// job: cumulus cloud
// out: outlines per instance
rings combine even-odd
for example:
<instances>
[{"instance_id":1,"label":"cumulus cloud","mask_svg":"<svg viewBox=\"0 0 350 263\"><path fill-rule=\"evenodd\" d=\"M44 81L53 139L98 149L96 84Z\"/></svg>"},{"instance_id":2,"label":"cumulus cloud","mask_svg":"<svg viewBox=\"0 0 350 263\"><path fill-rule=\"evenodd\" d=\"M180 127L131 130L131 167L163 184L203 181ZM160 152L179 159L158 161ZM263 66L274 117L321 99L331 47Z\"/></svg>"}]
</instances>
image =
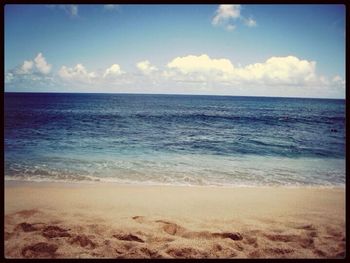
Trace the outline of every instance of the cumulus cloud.
<instances>
[{"instance_id":1,"label":"cumulus cloud","mask_svg":"<svg viewBox=\"0 0 350 263\"><path fill-rule=\"evenodd\" d=\"M62 66L58 72L59 77L60 77L64 80L76 81L85 82L89 82L93 79L97 77L97 76L95 72L88 72L85 67L81 64L77 64L75 67L71 68L64 66Z\"/></svg>"},{"instance_id":2,"label":"cumulus cloud","mask_svg":"<svg viewBox=\"0 0 350 263\"><path fill-rule=\"evenodd\" d=\"M52 66L51 64L48 64L45 58L42 54L43 53L38 53L38 55L32 60L25 60L21 66L20 67L13 70L15 74L29 74L38 73L46 75L50 73Z\"/></svg>"},{"instance_id":3,"label":"cumulus cloud","mask_svg":"<svg viewBox=\"0 0 350 263\"><path fill-rule=\"evenodd\" d=\"M118 64L114 64L112 65L108 68L106 69L104 74L103 76L104 78L109 77L118 76L124 73L121 69L119 65Z\"/></svg>"},{"instance_id":4,"label":"cumulus cloud","mask_svg":"<svg viewBox=\"0 0 350 263\"><path fill-rule=\"evenodd\" d=\"M284 57L272 57L262 63L257 63L249 65L243 68L237 68L234 73L233 76L239 79L247 81L252 81L265 82L269 84L297 84L311 82L315 80L316 76L316 62L312 61L302 60L294 56L288 56Z\"/></svg>"},{"instance_id":5,"label":"cumulus cloud","mask_svg":"<svg viewBox=\"0 0 350 263\"><path fill-rule=\"evenodd\" d=\"M7 72L5 75L5 85L7 83L11 83L14 79L14 74L10 72Z\"/></svg>"},{"instance_id":6,"label":"cumulus cloud","mask_svg":"<svg viewBox=\"0 0 350 263\"><path fill-rule=\"evenodd\" d=\"M299 58L295 56L271 57L262 62L249 64L244 66L236 65L226 58L210 58L207 54L197 56L191 55L175 58L168 63L166 69L163 74L164 79L168 79L168 83L179 83L178 88L187 87L190 93L218 94L237 95L274 96L329 97L344 97L345 85L344 79L338 75L332 78L318 75L316 71L316 62Z\"/></svg>"},{"instance_id":7,"label":"cumulus cloud","mask_svg":"<svg viewBox=\"0 0 350 263\"><path fill-rule=\"evenodd\" d=\"M316 73L316 61L302 59L296 56L273 56L263 61L246 65L235 64L230 59L222 57L214 58L206 54L180 56L169 60L165 65L157 67L146 60L136 63L136 67L142 74L135 72L123 72L119 64L113 64L105 69L96 71L88 71L84 65L78 64L73 67L62 66L54 73L41 52L32 60L25 60L19 66L5 72L5 90L21 88L21 92L34 87L44 91L50 86L59 91L60 87L67 90L74 89L84 92L89 91L99 92L102 86L104 91L119 92L141 92L207 94L245 95L266 96L298 96L321 97L345 97L345 80L339 75L325 77Z\"/></svg>"},{"instance_id":8,"label":"cumulus cloud","mask_svg":"<svg viewBox=\"0 0 350 263\"><path fill-rule=\"evenodd\" d=\"M20 69L21 69L21 71L25 74L30 73L32 70L34 64L33 61L26 61L26 59L23 63L23 64Z\"/></svg>"},{"instance_id":9,"label":"cumulus cloud","mask_svg":"<svg viewBox=\"0 0 350 263\"><path fill-rule=\"evenodd\" d=\"M335 75L337 76L334 76L332 80L333 82L345 85L345 80L341 77L339 75Z\"/></svg>"},{"instance_id":10,"label":"cumulus cloud","mask_svg":"<svg viewBox=\"0 0 350 263\"><path fill-rule=\"evenodd\" d=\"M212 59L206 54L199 55L201 56L190 55L183 57L177 57L175 58L167 64L167 68L176 70L184 74L187 74L195 72L201 72L209 74L211 72L218 72L216 71L225 72L233 72L233 66L229 59Z\"/></svg>"},{"instance_id":11,"label":"cumulus cloud","mask_svg":"<svg viewBox=\"0 0 350 263\"><path fill-rule=\"evenodd\" d=\"M243 21L243 24L249 27L253 27L257 25L257 22L252 18L245 18L241 13L241 5L227 4L221 4L215 12L214 16L212 20L212 25L217 26L221 26L225 28L226 30L231 31L235 30L237 26L236 25L235 23L239 21Z\"/></svg>"},{"instance_id":12,"label":"cumulus cloud","mask_svg":"<svg viewBox=\"0 0 350 263\"><path fill-rule=\"evenodd\" d=\"M46 74L50 73L52 65L51 65L47 63L45 57L41 54L43 53L40 53L34 58L35 66L38 70L40 72L44 74Z\"/></svg>"},{"instance_id":13,"label":"cumulus cloud","mask_svg":"<svg viewBox=\"0 0 350 263\"><path fill-rule=\"evenodd\" d=\"M167 64L167 70L164 76L169 78L193 81L212 81L234 83L244 83L270 85L300 85L313 84L318 81L316 73L316 62L304 60L298 58L294 56L278 57L271 57L264 62L251 64L244 67L235 67L233 63L228 59L224 58L214 59L205 54L199 56L191 55L175 58Z\"/></svg>"},{"instance_id":14,"label":"cumulus cloud","mask_svg":"<svg viewBox=\"0 0 350 263\"><path fill-rule=\"evenodd\" d=\"M141 61L136 64L137 67L143 74L148 75L158 70L158 68L152 65L148 60L143 60L145 61Z\"/></svg>"},{"instance_id":15,"label":"cumulus cloud","mask_svg":"<svg viewBox=\"0 0 350 263\"><path fill-rule=\"evenodd\" d=\"M44 74L38 71L34 66L30 67L30 65L35 65L29 62L25 63L20 67L15 68L6 72L5 75L5 91L33 91L33 89L39 91L39 90L44 91L48 89L48 88L57 84L57 80L52 73ZM23 65L25 65L24 68L28 70L25 73L23 70Z\"/></svg>"},{"instance_id":16,"label":"cumulus cloud","mask_svg":"<svg viewBox=\"0 0 350 263\"><path fill-rule=\"evenodd\" d=\"M214 25L217 25L226 23L230 20L232 19L236 19L240 17L240 14L241 6L239 5L221 4L223 5L219 5L218 9L216 10L215 15L212 21L213 26Z\"/></svg>"}]
</instances>

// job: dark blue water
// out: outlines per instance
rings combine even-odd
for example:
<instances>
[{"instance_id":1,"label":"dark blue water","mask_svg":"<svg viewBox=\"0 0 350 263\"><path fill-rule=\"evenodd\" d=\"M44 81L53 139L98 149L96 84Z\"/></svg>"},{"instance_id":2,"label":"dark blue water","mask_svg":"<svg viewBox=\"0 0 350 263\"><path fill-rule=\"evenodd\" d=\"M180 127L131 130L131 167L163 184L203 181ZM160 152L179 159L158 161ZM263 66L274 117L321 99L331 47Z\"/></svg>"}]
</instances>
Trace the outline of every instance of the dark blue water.
<instances>
[{"instance_id":1,"label":"dark blue water","mask_svg":"<svg viewBox=\"0 0 350 263\"><path fill-rule=\"evenodd\" d=\"M125 183L212 185L343 185L345 181L345 100L250 97L159 95L103 94L69 94L5 93L5 179L48 181L112 181Z\"/></svg>"}]
</instances>

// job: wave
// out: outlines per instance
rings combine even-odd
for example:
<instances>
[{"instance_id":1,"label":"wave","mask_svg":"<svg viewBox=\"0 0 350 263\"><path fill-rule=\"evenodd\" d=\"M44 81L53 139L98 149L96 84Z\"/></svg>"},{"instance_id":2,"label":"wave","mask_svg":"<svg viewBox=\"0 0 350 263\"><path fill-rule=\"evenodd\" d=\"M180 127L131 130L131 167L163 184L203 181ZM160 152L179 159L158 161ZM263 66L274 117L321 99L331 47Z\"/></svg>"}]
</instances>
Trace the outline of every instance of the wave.
<instances>
[{"instance_id":1,"label":"wave","mask_svg":"<svg viewBox=\"0 0 350 263\"><path fill-rule=\"evenodd\" d=\"M49 181L68 182L110 182L135 184L195 185L222 186L246 185L259 186L305 185L345 185L345 161L337 159L323 159L307 158L297 159L253 156L237 158L229 158L224 156L192 155L177 155L171 154L167 156L162 155L156 156L142 156L130 158L92 161L64 158L57 158L36 160L34 164L5 161L5 180Z\"/></svg>"}]
</instances>

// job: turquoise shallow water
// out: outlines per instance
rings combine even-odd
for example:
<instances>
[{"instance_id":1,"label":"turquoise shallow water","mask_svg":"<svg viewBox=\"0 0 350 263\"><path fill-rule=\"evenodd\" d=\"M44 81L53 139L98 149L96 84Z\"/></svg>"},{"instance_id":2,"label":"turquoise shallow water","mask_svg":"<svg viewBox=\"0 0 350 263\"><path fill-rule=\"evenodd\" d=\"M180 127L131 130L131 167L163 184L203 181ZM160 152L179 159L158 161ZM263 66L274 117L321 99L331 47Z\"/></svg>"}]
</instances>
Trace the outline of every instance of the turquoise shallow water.
<instances>
[{"instance_id":1,"label":"turquoise shallow water","mask_svg":"<svg viewBox=\"0 0 350 263\"><path fill-rule=\"evenodd\" d=\"M126 183L199 185L345 185L345 100L211 96L153 95L109 94L69 94L5 93L5 179L10 180L53 181L109 181Z\"/></svg>"}]
</instances>

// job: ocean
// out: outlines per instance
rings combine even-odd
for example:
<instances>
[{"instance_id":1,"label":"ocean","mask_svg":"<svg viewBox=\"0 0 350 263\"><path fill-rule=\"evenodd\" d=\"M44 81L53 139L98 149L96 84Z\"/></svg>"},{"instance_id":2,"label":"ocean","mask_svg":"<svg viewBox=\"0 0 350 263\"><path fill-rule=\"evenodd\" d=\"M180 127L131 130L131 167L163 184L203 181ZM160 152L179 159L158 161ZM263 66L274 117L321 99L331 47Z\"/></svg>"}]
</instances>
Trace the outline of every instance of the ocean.
<instances>
[{"instance_id":1,"label":"ocean","mask_svg":"<svg viewBox=\"0 0 350 263\"><path fill-rule=\"evenodd\" d=\"M245 186L345 186L345 100L323 99L251 97L171 95L42 93L4 93L4 130L5 180L64 182L113 182L125 184L174 185Z\"/></svg>"}]
</instances>

